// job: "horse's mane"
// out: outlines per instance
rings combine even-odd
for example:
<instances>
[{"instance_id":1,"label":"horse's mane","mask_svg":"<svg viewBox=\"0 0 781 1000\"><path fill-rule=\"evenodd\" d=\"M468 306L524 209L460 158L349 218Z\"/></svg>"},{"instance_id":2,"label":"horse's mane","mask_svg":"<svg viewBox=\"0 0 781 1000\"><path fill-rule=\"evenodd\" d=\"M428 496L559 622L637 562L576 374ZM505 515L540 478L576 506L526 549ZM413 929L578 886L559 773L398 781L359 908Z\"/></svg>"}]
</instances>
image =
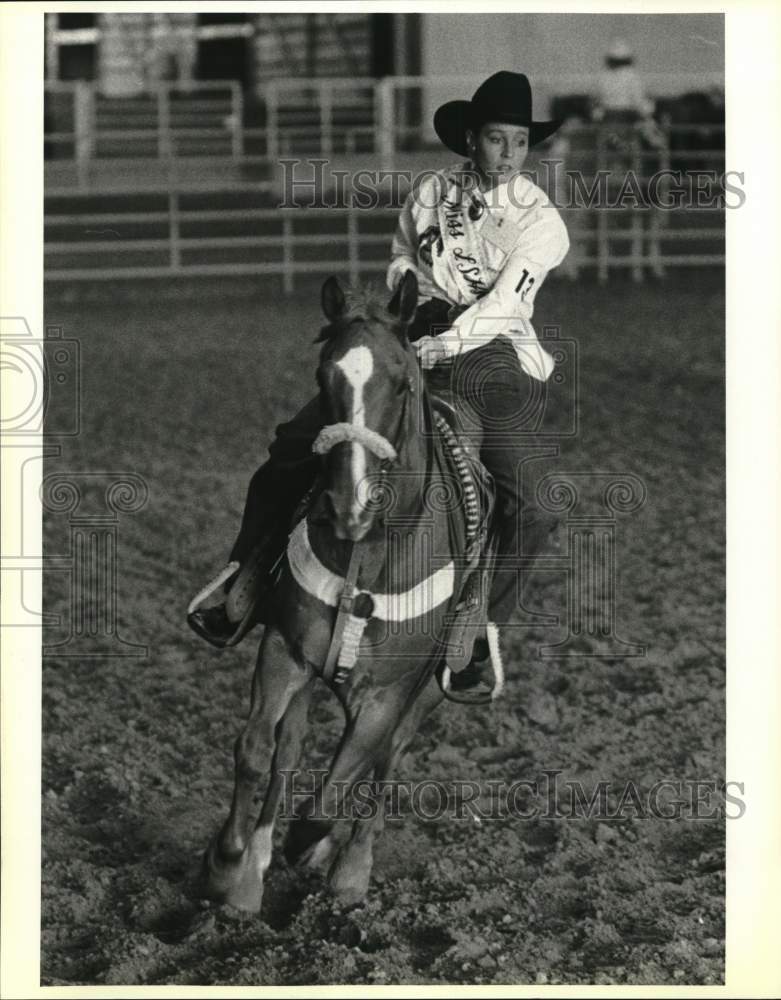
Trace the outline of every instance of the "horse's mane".
<instances>
[{"instance_id":1,"label":"horse's mane","mask_svg":"<svg viewBox=\"0 0 781 1000\"><path fill-rule=\"evenodd\" d=\"M345 315L347 321L358 318L381 321L388 323L392 318L387 308L387 292L375 283L362 283L351 286L346 293L347 309Z\"/></svg>"}]
</instances>

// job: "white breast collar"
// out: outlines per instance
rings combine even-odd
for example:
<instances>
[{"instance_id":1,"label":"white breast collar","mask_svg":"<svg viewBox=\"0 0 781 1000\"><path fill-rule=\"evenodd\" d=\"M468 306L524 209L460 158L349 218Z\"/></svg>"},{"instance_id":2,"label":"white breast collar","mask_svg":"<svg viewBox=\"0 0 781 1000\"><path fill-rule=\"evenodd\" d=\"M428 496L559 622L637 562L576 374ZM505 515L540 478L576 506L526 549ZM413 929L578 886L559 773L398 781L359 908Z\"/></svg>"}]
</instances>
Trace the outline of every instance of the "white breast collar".
<instances>
[{"instance_id":1,"label":"white breast collar","mask_svg":"<svg viewBox=\"0 0 781 1000\"><path fill-rule=\"evenodd\" d=\"M372 617L389 622L401 622L414 619L430 612L450 598L454 589L455 576L454 563L451 561L407 591L398 593L380 594L370 593L374 603ZM324 603L336 607L344 589L344 578L332 572L323 565L313 551L309 539L306 518L296 526L290 537L287 549L287 558L295 580L301 588Z\"/></svg>"}]
</instances>

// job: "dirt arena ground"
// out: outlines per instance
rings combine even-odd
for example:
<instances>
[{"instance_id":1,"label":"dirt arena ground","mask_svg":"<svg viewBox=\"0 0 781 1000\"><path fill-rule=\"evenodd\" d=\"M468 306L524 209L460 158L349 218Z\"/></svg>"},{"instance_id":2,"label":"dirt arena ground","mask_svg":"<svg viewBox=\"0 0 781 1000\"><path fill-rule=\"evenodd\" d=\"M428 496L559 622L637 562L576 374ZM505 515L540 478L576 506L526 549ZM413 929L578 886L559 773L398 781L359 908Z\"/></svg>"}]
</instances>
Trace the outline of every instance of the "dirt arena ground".
<instances>
[{"instance_id":1,"label":"dirt arena ground","mask_svg":"<svg viewBox=\"0 0 781 1000\"><path fill-rule=\"evenodd\" d=\"M46 319L81 344L81 425L79 436L56 439L62 452L48 461L47 473L142 476L149 493L142 510L117 515L117 629L122 641L147 647L144 657L47 656L43 676L43 855L42 980L44 984L295 984L550 983L715 984L723 981L724 821L718 795L692 819L690 783L724 781L724 297L721 276L693 273L642 286L549 281L537 301L536 322L556 325L577 344L578 377L552 394L551 426L577 405L580 433L560 440L560 470L580 474L587 513L598 513L604 473L637 476L647 492L640 509L616 516L616 630L625 641L646 646L645 657L605 658L586 635L575 658L543 657L539 648L566 638L566 580L561 572L538 572L527 604L535 612L559 615L560 625L528 624L508 635L508 686L502 702L489 709L443 704L419 734L397 777L412 781L540 782L536 816L489 819L403 817L390 823L379 845L369 897L364 906L342 911L315 876L292 871L275 855L260 916L248 916L199 901L196 881L202 850L225 816L232 786L232 744L246 712L256 641L217 654L189 632L183 617L188 598L223 561L239 520L248 475L264 455L275 425L312 395L320 289L307 283L290 299L225 287L219 296L153 286L136 294L49 294ZM339 732L339 706L323 687L311 713L305 765L325 764ZM587 794L606 781L613 818L557 818L552 806L566 809L566 782L580 782ZM48 576L46 610L62 615L62 626L47 629L47 643L62 641L70 634L69 573ZM682 783L680 818L654 817L644 808L650 788L664 779ZM72 526L66 513L50 513L44 529L48 555L67 554ZM557 790L545 796L544 773L559 770ZM620 801L630 782L639 797Z\"/></svg>"}]
</instances>

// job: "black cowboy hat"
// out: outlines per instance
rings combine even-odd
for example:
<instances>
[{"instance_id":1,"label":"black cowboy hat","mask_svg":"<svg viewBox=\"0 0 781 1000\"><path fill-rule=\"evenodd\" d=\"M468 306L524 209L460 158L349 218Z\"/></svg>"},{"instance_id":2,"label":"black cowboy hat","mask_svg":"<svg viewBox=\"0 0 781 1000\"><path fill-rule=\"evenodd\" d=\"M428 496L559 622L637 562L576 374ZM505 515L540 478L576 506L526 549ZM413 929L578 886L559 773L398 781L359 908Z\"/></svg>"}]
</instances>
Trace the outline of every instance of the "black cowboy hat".
<instances>
[{"instance_id":1,"label":"black cowboy hat","mask_svg":"<svg viewBox=\"0 0 781 1000\"><path fill-rule=\"evenodd\" d=\"M434 128L441 141L450 149L461 155L467 155L466 129L476 131L487 122L498 122L529 127L529 146L537 144L555 132L562 124L561 120L537 122L532 120L532 100L531 87L527 75L506 71L499 71L483 82L475 92L471 101L463 100L449 101L438 108L434 115Z\"/></svg>"}]
</instances>

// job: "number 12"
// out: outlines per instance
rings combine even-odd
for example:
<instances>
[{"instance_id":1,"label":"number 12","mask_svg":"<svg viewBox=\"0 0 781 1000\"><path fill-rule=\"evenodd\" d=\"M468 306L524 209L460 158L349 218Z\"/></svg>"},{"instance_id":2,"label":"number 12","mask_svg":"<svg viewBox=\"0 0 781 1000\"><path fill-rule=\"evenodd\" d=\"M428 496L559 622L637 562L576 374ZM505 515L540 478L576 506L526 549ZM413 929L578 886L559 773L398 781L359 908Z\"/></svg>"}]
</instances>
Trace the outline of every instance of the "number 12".
<instances>
[{"instance_id":1,"label":"number 12","mask_svg":"<svg viewBox=\"0 0 781 1000\"><path fill-rule=\"evenodd\" d=\"M534 277L530 276L528 269L524 269L520 280L515 289L516 292L521 292L521 297L524 301L526 295L533 285L535 280ZM524 288L523 286L527 281L528 278L528 285Z\"/></svg>"}]
</instances>

